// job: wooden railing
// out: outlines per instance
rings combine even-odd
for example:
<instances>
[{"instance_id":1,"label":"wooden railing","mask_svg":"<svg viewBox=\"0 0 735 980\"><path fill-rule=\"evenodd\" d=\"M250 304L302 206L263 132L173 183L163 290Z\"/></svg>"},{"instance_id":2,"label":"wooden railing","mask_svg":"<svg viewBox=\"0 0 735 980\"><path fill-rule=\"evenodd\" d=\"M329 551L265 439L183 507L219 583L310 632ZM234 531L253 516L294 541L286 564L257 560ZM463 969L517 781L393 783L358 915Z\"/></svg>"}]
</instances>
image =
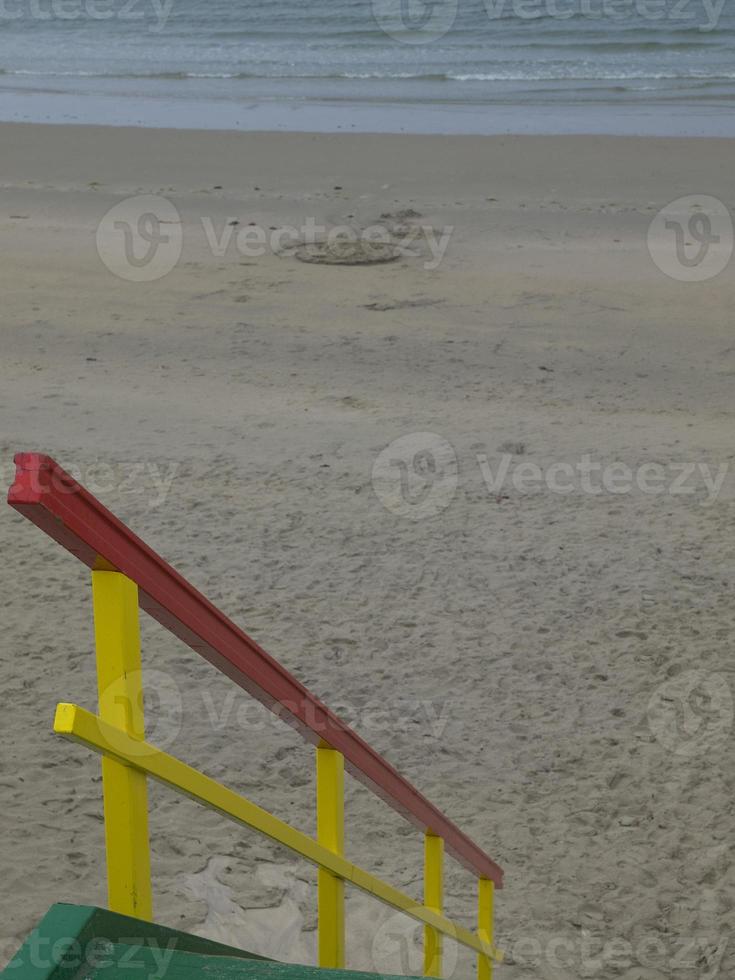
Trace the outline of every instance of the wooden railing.
<instances>
[{"instance_id":1,"label":"wooden railing","mask_svg":"<svg viewBox=\"0 0 735 980\"><path fill-rule=\"evenodd\" d=\"M479 980L491 980L493 961L502 958L493 943L493 890L502 887L503 870L370 746L48 456L24 452L15 456L16 474L7 502L92 569L99 703L98 717L72 704L58 704L54 728L58 734L88 746L102 755L109 905L111 910L151 920L152 906L146 782L149 776L238 822L261 832L318 866L319 964L327 968L345 966L344 881L349 883L424 924L424 974L442 976L442 940L445 935L477 952ZM138 606L303 735L316 749L317 781L317 839L309 837L230 790L145 741ZM420 903L351 863L344 856L343 768L421 830L425 837L424 900ZM476 933L457 924L443 915L443 856L445 850L478 878Z\"/></svg>"}]
</instances>

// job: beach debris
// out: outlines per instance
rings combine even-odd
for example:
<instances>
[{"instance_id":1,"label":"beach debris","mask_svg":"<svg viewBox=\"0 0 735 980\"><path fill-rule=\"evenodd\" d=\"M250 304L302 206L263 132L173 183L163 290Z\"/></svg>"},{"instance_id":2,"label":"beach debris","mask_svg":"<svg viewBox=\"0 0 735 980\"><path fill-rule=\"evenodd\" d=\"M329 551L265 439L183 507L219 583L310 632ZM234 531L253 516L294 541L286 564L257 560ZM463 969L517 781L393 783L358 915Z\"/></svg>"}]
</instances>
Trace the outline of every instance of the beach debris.
<instances>
[{"instance_id":1,"label":"beach debris","mask_svg":"<svg viewBox=\"0 0 735 980\"><path fill-rule=\"evenodd\" d=\"M386 220L396 220L400 222L404 222L408 220L415 219L422 217L421 213L410 207L391 212L383 212L380 216L381 219Z\"/></svg>"},{"instance_id":2,"label":"beach debris","mask_svg":"<svg viewBox=\"0 0 735 980\"><path fill-rule=\"evenodd\" d=\"M522 442L506 441L500 445L498 452L521 456L526 453L526 444Z\"/></svg>"},{"instance_id":3,"label":"beach debris","mask_svg":"<svg viewBox=\"0 0 735 980\"><path fill-rule=\"evenodd\" d=\"M383 312L388 311L419 307L425 307L443 303L444 299L418 298L411 300L400 300L384 302L373 302L363 305L363 308L373 311Z\"/></svg>"},{"instance_id":4,"label":"beach debris","mask_svg":"<svg viewBox=\"0 0 735 980\"><path fill-rule=\"evenodd\" d=\"M347 224L321 229L319 234L280 242L275 251L280 256L292 255L300 261L315 264L344 265L366 265L392 262L401 257L408 258L435 257L437 248L446 247L444 230L438 237L431 225L419 225L414 219L419 213L409 208L391 213L383 213L379 220L364 224L351 221ZM380 306L367 306L373 310Z\"/></svg>"},{"instance_id":5,"label":"beach debris","mask_svg":"<svg viewBox=\"0 0 735 980\"><path fill-rule=\"evenodd\" d=\"M392 262L401 256L401 249L393 243L373 242L363 239L338 238L330 241L309 244L297 248L294 254L299 261L308 263L334 265L363 265Z\"/></svg>"}]
</instances>

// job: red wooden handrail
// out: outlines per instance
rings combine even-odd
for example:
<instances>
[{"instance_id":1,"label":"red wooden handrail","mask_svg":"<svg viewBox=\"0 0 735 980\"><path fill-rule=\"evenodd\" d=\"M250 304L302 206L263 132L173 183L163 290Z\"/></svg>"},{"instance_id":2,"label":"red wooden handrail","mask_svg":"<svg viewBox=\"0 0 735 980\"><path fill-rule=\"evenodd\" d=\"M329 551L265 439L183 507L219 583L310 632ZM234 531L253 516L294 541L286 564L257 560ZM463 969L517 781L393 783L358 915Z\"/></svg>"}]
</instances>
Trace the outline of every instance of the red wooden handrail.
<instances>
[{"instance_id":1,"label":"red wooden handrail","mask_svg":"<svg viewBox=\"0 0 735 980\"><path fill-rule=\"evenodd\" d=\"M301 733L306 740L317 745L323 740L342 753L350 773L416 826L443 838L448 852L474 874L491 879L498 888L502 887L503 870L403 777L399 772L277 662L48 456L29 452L15 455L16 473L7 502L91 568L118 570L138 584L141 608L240 686Z\"/></svg>"}]
</instances>

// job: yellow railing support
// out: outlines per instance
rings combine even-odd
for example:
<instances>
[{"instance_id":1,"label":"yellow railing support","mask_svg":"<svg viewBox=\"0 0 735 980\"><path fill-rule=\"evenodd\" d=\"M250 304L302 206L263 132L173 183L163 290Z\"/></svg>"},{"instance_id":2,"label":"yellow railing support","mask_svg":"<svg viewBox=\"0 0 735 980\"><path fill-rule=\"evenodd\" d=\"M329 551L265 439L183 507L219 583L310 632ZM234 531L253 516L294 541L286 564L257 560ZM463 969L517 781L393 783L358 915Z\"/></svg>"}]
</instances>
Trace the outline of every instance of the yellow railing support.
<instances>
[{"instance_id":1,"label":"yellow railing support","mask_svg":"<svg viewBox=\"0 0 735 980\"><path fill-rule=\"evenodd\" d=\"M339 856L344 856L344 760L342 754L326 745L319 745L316 750L317 784L317 839L321 845ZM318 874L318 964L324 968L345 968L344 881L324 868L320 868Z\"/></svg>"},{"instance_id":2,"label":"yellow railing support","mask_svg":"<svg viewBox=\"0 0 735 980\"><path fill-rule=\"evenodd\" d=\"M110 571L92 571L96 652L100 718L135 739L145 739L138 611L138 590L136 584L121 573ZM147 920L152 920L152 898L148 822L146 774L105 756L102 765L109 908L113 911Z\"/></svg>"},{"instance_id":3,"label":"yellow railing support","mask_svg":"<svg viewBox=\"0 0 735 980\"><path fill-rule=\"evenodd\" d=\"M489 946L493 946L494 938L494 884L492 880L480 877L478 881L478 938ZM478 958L478 967L477 972L478 980L492 980L493 968L493 960L479 953Z\"/></svg>"},{"instance_id":4,"label":"yellow railing support","mask_svg":"<svg viewBox=\"0 0 735 980\"><path fill-rule=\"evenodd\" d=\"M424 905L431 910L441 914L443 910L443 870L444 842L442 838L427 832L425 836L424 857ZM424 975L428 977L442 977L442 935L429 925L424 927Z\"/></svg>"},{"instance_id":5,"label":"yellow railing support","mask_svg":"<svg viewBox=\"0 0 735 980\"><path fill-rule=\"evenodd\" d=\"M424 907L409 896L365 871L241 796L147 742L135 739L80 707L72 704L62 703L57 705L54 727L56 733L86 746L125 765L139 769L150 777L213 810L276 841L302 857L424 925L428 925L474 951L502 961L502 953L480 938L478 934Z\"/></svg>"}]
</instances>

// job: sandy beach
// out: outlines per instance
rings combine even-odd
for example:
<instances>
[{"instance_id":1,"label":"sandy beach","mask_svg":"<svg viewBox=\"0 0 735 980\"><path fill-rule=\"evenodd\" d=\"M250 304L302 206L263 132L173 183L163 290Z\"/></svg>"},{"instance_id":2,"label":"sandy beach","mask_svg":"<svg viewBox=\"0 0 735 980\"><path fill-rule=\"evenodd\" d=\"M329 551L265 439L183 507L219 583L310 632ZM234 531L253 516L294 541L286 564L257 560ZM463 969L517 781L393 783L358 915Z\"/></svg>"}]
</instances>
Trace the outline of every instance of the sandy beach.
<instances>
[{"instance_id":1,"label":"sandy beach","mask_svg":"<svg viewBox=\"0 0 735 980\"><path fill-rule=\"evenodd\" d=\"M2 353L0 357L0 467L7 488L16 450L48 452L363 735L507 870L497 902L498 940L509 956L496 975L509 980L697 980L731 976L735 968L733 693L735 451L732 444L733 266L700 283L646 242L650 223L661 209L682 196L706 195L735 208L732 140L603 137L466 137L222 133L4 124L0 126ZM3 610L0 661L6 744L0 771L3 886L0 967L53 901L105 904L104 856L99 759L50 731L57 700L95 707L91 593L85 568L6 506L0 525ZM155 914L161 922L296 963L315 960L316 875L289 855L161 788L150 788ZM314 831L313 752L192 652L145 618L142 622L150 739L309 833ZM348 783L347 856L420 897L422 840L362 787ZM386 972L420 972L421 961L402 952L397 919L360 894L349 894L349 965ZM368 265L332 265L321 239L335 227L380 236L393 261ZM151 197L182 217L129 227L155 237L159 267L114 253L117 220L155 210ZM467 872L447 862L447 912L473 924L474 884ZM471 957L461 954L453 975L473 977Z\"/></svg>"}]
</instances>

